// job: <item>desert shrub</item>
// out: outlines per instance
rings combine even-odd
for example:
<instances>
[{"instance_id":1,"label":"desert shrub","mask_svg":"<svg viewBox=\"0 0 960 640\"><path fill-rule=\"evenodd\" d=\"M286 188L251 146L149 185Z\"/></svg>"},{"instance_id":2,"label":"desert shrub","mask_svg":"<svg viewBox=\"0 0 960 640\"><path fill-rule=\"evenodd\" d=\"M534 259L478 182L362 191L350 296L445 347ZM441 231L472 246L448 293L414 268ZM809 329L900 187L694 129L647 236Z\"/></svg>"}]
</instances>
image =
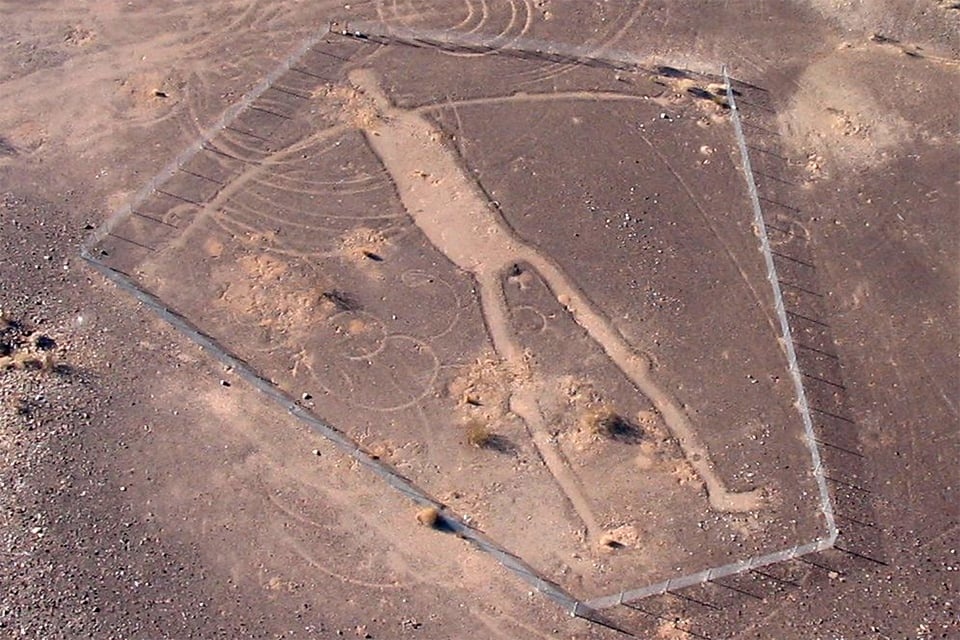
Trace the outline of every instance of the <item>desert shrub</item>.
<instances>
[{"instance_id":1,"label":"desert shrub","mask_svg":"<svg viewBox=\"0 0 960 640\"><path fill-rule=\"evenodd\" d=\"M466 423L466 430L467 442L472 446L483 448L490 446L495 441L495 435L484 422L477 419L472 419Z\"/></svg>"},{"instance_id":2,"label":"desert shrub","mask_svg":"<svg viewBox=\"0 0 960 640\"><path fill-rule=\"evenodd\" d=\"M721 107L725 109L729 109L730 105L726 96L716 95L711 95L710 98L714 103Z\"/></svg>"},{"instance_id":3,"label":"desert shrub","mask_svg":"<svg viewBox=\"0 0 960 640\"><path fill-rule=\"evenodd\" d=\"M611 407L605 405L588 410L582 417L582 423L586 430L593 435L601 437L611 437L616 429L618 421L621 419L618 413L614 411Z\"/></svg>"},{"instance_id":4,"label":"desert shrub","mask_svg":"<svg viewBox=\"0 0 960 640\"><path fill-rule=\"evenodd\" d=\"M15 369L34 371L40 371L48 373L60 371L62 367L58 363L56 358L53 354L48 352L40 353L35 353L27 351L19 351L12 354L12 355L0 357L0 370Z\"/></svg>"},{"instance_id":5,"label":"desert shrub","mask_svg":"<svg viewBox=\"0 0 960 640\"><path fill-rule=\"evenodd\" d=\"M639 427L606 404L586 412L582 418L583 427L591 434L597 437L631 443L639 442L643 436Z\"/></svg>"},{"instance_id":6,"label":"desert shrub","mask_svg":"<svg viewBox=\"0 0 960 640\"><path fill-rule=\"evenodd\" d=\"M436 528L440 521L439 510L431 506L422 509L418 512L416 517L418 522L422 525L432 528Z\"/></svg>"}]
</instances>

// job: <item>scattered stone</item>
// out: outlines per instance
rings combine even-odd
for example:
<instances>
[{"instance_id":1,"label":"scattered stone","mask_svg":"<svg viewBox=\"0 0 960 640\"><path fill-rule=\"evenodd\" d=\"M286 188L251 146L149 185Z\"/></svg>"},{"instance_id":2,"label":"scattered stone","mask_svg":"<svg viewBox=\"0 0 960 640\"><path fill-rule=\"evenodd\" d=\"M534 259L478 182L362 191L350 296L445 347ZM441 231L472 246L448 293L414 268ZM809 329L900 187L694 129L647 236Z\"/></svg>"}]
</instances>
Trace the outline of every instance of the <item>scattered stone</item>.
<instances>
[{"instance_id":1,"label":"scattered stone","mask_svg":"<svg viewBox=\"0 0 960 640\"><path fill-rule=\"evenodd\" d=\"M356 636L360 638L369 639L374 638L371 634L367 632L367 628L366 625L356 625L355 630Z\"/></svg>"},{"instance_id":2,"label":"scattered stone","mask_svg":"<svg viewBox=\"0 0 960 640\"><path fill-rule=\"evenodd\" d=\"M228 381L223 379L220 380L220 385L224 387L230 387L231 385L232 384Z\"/></svg>"},{"instance_id":3,"label":"scattered stone","mask_svg":"<svg viewBox=\"0 0 960 640\"><path fill-rule=\"evenodd\" d=\"M34 344L37 349L45 351L53 349L57 346L56 341L46 335L38 334L34 338Z\"/></svg>"}]
</instances>

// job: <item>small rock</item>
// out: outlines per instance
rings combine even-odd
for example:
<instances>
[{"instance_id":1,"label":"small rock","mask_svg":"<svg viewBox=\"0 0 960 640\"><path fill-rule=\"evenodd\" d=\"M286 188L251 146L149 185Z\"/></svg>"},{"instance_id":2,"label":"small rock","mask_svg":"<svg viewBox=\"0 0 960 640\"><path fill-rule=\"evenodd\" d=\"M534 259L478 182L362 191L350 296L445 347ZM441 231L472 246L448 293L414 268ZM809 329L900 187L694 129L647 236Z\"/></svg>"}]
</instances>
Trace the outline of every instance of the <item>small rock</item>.
<instances>
[{"instance_id":1,"label":"small rock","mask_svg":"<svg viewBox=\"0 0 960 640\"><path fill-rule=\"evenodd\" d=\"M228 381L223 379L220 380L220 385L226 387L230 387L231 385L232 384Z\"/></svg>"},{"instance_id":2,"label":"small rock","mask_svg":"<svg viewBox=\"0 0 960 640\"><path fill-rule=\"evenodd\" d=\"M309 393L303 393L301 397L302 397L302 400L307 401L312 399L312 395Z\"/></svg>"},{"instance_id":3,"label":"small rock","mask_svg":"<svg viewBox=\"0 0 960 640\"><path fill-rule=\"evenodd\" d=\"M51 338L45 335L37 334L34 338L34 343L37 349L45 351L50 350L56 347L56 342Z\"/></svg>"}]
</instances>

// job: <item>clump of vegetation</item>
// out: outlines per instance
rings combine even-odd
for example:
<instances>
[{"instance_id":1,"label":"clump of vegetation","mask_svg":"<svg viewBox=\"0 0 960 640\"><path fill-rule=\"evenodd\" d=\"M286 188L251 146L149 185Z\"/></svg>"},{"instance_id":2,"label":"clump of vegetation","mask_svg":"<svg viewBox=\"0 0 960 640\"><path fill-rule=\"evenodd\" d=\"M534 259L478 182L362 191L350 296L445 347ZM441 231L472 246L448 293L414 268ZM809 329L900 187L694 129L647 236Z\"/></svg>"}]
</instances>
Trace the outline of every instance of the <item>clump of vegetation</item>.
<instances>
[{"instance_id":1,"label":"clump of vegetation","mask_svg":"<svg viewBox=\"0 0 960 640\"><path fill-rule=\"evenodd\" d=\"M711 94L710 99L716 104L720 107L724 109L730 109L730 103L725 95L717 95Z\"/></svg>"},{"instance_id":2,"label":"clump of vegetation","mask_svg":"<svg viewBox=\"0 0 960 640\"><path fill-rule=\"evenodd\" d=\"M466 430L467 442L472 446L479 448L486 448L491 446L496 440L496 436L485 423L478 419L470 419L466 425Z\"/></svg>"},{"instance_id":3,"label":"clump of vegetation","mask_svg":"<svg viewBox=\"0 0 960 640\"><path fill-rule=\"evenodd\" d=\"M602 405L586 412L581 420L583 426L591 435L601 438L634 444L642 440L642 430L635 424L608 405Z\"/></svg>"},{"instance_id":4,"label":"clump of vegetation","mask_svg":"<svg viewBox=\"0 0 960 640\"><path fill-rule=\"evenodd\" d=\"M359 310L360 306L358 302L348 293L334 289L320 294L320 299L325 302L331 304L337 311L342 312L354 311Z\"/></svg>"},{"instance_id":5,"label":"clump of vegetation","mask_svg":"<svg viewBox=\"0 0 960 640\"><path fill-rule=\"evenodd\" d=\"M416 517L418 522L422 525L431 528L437 528L440 522L440 515L437 508L430 506L422 509L418 512Z\"/></svg>"},{"instance_id":6,"label":"clump of vegetation","mask_svg":"<svg viewBox=\"0 0 960 640\"><path fill-rule=\"evenodd\" d=\"M613 436L622 417L608 405L602 405L586 412L582 419L582 423L588 432L596 436L609 438Z\"/></svg>"}]
</instances>

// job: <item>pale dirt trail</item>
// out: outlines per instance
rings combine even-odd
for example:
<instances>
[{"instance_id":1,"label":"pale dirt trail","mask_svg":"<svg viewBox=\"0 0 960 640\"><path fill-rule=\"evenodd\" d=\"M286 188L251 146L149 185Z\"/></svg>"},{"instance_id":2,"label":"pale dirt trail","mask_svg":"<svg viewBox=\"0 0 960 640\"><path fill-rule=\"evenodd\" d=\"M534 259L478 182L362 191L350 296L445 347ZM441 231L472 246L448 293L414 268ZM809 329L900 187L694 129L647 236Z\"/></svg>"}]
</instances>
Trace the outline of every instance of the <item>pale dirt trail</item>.
<instances>
[{"instance_id":1,"label":"pale dirt trail","mask_svg":"<svg viewBox=\"0 0 960 640\"><path fill-rule=\"evenodd\" d=\"M382 90L374 73L368 70L351 71L349 81L370 102L378 117L365 120L364 132L369 144L393 178L403 205L430 242L460 268L472 274L478 280L482 313L495 348L500 357L523 370L526 366L524 352L511 329L500 277L505 269L518 262L526 262L538 272L568 312L658 410L671 433L677 438L684 454L706 486L711 507L720 511L750 511L763 506L759 491L729 492L711 464L707 448L702 444L679 402L652 379L647 359L633 349L609 321L551 259L516 238L475 182L463 172L453 151L442 142L442 133L420 113L394 107ZM599 524L578 480L550 438L537 401L537 388L530 375L513 390L510 408L524 420L543 459L587 527L591 537L600 534Z\"/></svg>"}]
</instances>

